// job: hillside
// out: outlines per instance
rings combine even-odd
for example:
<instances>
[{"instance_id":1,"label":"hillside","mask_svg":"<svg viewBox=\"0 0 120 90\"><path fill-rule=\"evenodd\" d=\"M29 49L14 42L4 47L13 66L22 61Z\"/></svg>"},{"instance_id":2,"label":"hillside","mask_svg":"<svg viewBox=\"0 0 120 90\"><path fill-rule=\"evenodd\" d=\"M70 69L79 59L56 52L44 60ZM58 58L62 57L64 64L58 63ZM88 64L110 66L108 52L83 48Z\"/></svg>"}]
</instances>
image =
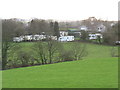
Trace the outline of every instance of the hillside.
<instances>
[{"instance_id":1,"label":"hillside","mask_svg":"<svg viewBox=\"0 0 120 90\"><path fill-rule=\"evenodd\" d=\"M12 69L3 71L3 87L6 88L117 88L118 86L118 58L116 57L111 57L110 54L111 46L107 46L91 44L87 44L88 52L88 56L86 57L82 60L65 62L52 64L44 65L40 66L36 66L21 68ZM117 47L116 48L117 50Z\"/></svg>"}]
</instances>

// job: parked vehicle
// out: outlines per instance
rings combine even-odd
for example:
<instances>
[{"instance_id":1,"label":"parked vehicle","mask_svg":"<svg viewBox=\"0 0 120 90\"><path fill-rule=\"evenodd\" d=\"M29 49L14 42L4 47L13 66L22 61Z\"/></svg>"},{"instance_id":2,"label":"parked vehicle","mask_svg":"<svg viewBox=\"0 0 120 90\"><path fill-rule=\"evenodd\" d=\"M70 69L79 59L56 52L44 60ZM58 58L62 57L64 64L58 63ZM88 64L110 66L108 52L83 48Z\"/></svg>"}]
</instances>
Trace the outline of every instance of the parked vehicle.
<instances>
[{"instance_id":1,"label":"parked vehicle","mask_svg":"<svg viewBox=\"0 0 120 90\"><path fill-rule=\"evenodd\" d=\"M103 39L102 34L97 33L95 34L89 34L89 40L94 40L98 38L99 35L101 39L102 37Z\"/></svg>"},{"instance_id":2,"label":"parked vehicle","mask_svg":"<svg viewBox=\"0 0 120 90\"><path fill-rule=\"evenodd\" d=\"M23 41L23 38L19 37L14 37L13 40L15 42L19 42Z\"/></svg>"},{"instance_id":3,"label":"parked vehicle","mask_svg":"<svg viewBox=\"0 0 120 90\"><path fill-rule=\"evenodd\" d=\"M120 41L116 41L115 43L116 45L120 45Z\"/></svg>"},{"instance_id":4,"label":"parked vehicle","mask_svg":"<svg viewBox=\"0 0 120 90\"><path fill-rule=\"evenodd\" d=\"M29 41L36 41L43 40L47 38L51 38L53 40L57 40L57 36L49 36L43 35L39 35L35 34L37 35L26 35L18 37L14 37L13 40L15 42Z\"/></svg>"}]
</instances>

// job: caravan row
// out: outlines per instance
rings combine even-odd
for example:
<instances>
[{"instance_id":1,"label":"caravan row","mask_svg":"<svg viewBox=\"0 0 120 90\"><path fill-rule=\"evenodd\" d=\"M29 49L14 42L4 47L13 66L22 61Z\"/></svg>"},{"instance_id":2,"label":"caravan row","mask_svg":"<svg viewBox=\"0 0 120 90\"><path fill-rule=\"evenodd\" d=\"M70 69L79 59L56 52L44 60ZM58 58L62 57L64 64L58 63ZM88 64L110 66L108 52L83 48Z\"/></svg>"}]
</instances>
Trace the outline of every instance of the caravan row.
<instances>
[{"instance_id":1,"label":"caravan row","mask_svg":"<svg viewBox=\"0 0 120 90\"><path fill-rule=\"evenodd\" d=\"M57 39L57 36L53 36L41 35L24 35L26 36L14 37L13 40L14 42L18 42L27 41L36 41L43 40L48 38L52 40L65 41L74 41L74 36L62 36Z\"/></svg>"},{"instance_id":2,"label":"caravan row","mask_svg":"<svg viewBox=\"0 0 120 90\"><path fill-rule=\"evenodd\" d=\"M39 35L24 35L26 36L14 37L13 40L14 42L18 42L27 41L35 41L42 40L47 38L51 38L53 40L57 40L57 36L53 36Z\"/></svg>"}]
</instances>

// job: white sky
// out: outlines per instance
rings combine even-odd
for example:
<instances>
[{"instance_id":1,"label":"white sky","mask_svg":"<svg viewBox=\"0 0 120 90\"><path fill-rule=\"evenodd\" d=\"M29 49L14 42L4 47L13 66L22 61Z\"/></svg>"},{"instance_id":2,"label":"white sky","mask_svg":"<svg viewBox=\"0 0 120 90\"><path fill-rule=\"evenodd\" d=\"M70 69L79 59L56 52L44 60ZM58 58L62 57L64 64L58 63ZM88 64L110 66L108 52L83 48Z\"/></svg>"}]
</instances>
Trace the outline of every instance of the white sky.
<instances>
[{"instance_id":1,"label":"white sky","mask_svg":"<svg viewBox=\"0 0 120 90\"><path fill-rule=\"evenodd\" d=\"M1 13L0 14L0 18L8 19L9 18L15 18L28 19L35 18L46 19L63 20L80 20L87 19L89 17L94 16L98 19L100 18L104 20L118 20L118 1L120 0L1 0L0 3L0 9Z\"/></svg>"}]
</instances>

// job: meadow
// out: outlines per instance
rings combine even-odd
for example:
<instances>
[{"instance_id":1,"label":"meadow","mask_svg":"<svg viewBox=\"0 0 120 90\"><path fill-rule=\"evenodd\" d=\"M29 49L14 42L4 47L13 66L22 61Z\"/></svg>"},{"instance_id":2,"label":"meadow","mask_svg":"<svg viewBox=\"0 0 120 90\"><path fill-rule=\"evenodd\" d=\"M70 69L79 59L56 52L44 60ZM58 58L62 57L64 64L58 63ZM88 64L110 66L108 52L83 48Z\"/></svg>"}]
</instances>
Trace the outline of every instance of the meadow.
<instances>
[{"instance_id":1,"label":"meadow","mask_svg":"<svg viewBox=\"0 0 120 90\"><path fill-rule=\"evenodd\" d=\"M81 60L64 62L58 63L35 66L20 68L11 69L2 71L3 77L3 81L2 79L3 84L3 88L117 88L118 86L118 57L112 57L111 54L111 48L112 50L113 46L108 46L93 44L85 43L88 53L88 55ZM26 49L24 50L27 50L27 48L32 46L32 43L20 43L24 45ZM66 43L65 44L67 49L70 43ZM115 47L116 51L118 48L119 47Z\"/></svg>"}]
</instances>

